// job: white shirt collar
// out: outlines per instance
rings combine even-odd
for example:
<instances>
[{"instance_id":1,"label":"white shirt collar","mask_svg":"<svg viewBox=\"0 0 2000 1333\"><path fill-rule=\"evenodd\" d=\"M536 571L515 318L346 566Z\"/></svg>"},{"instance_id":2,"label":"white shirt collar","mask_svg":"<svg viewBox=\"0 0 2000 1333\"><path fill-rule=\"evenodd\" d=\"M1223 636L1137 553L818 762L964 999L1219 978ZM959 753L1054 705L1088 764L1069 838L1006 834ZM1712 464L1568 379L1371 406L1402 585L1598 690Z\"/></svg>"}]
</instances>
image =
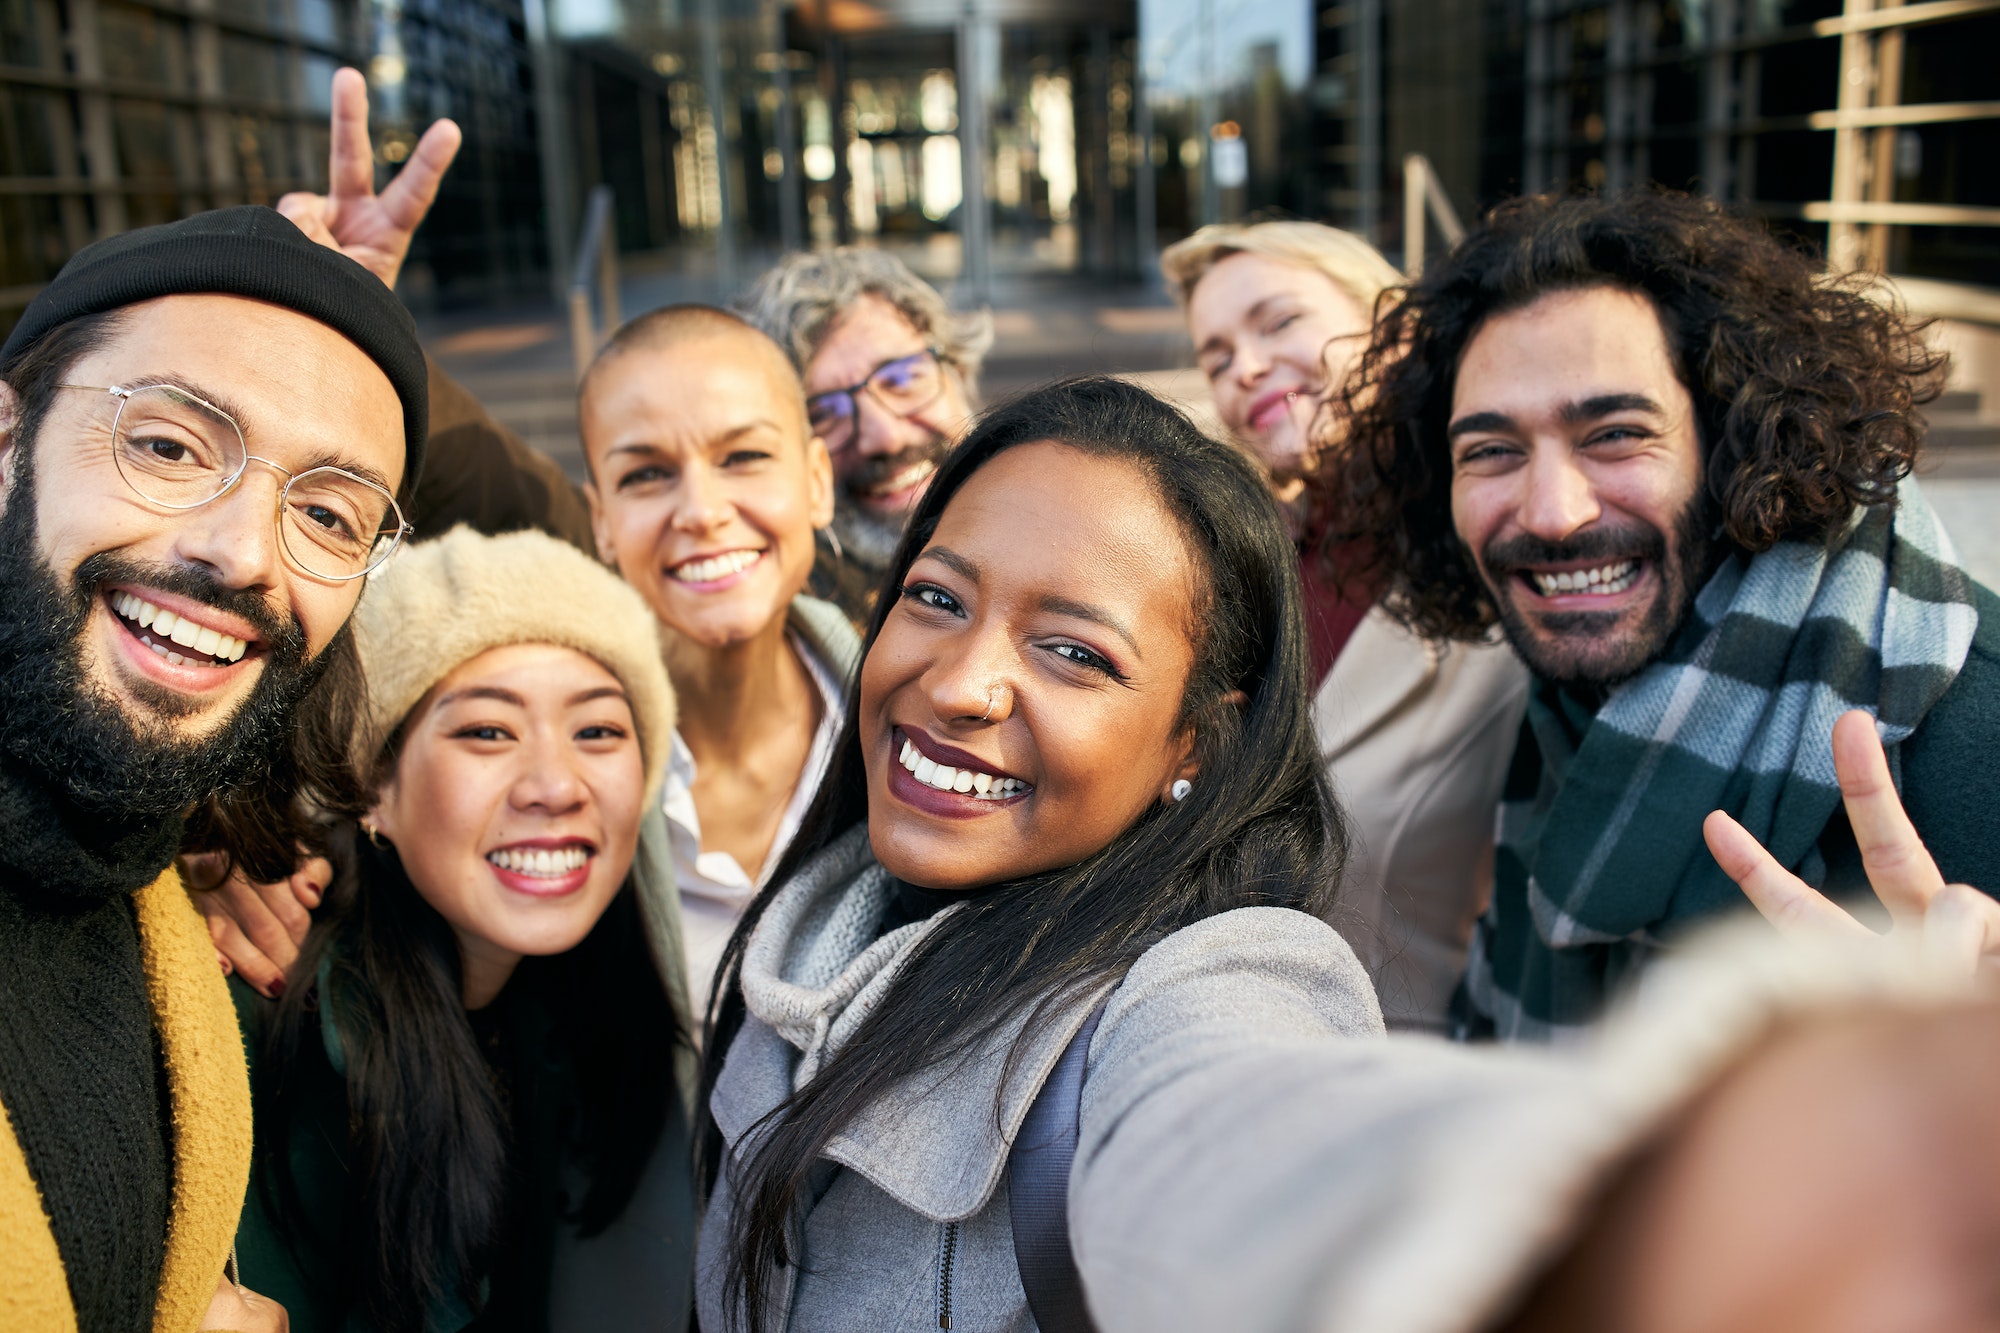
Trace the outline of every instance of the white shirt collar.
<instances>
[{"instance_id":1,"label":"white shirt collar","mask_svg":"<svg viewBox=\"0 0 2000 1333\"><path fill-rule=\"evenodd\" d=\"M741 911L759 889L794 837L831 758L845 716L846 685L821 661L801 635L790 633L787 640L806 667L821 695L821 716L813 741L758 880L753 882L732 854L722 851L702 852L699 817L691 794L696 776L695 759L676 729L663 791L663 804L673 850L676 883L682 895L714 900Z\"/></svg>"}]
</instances>

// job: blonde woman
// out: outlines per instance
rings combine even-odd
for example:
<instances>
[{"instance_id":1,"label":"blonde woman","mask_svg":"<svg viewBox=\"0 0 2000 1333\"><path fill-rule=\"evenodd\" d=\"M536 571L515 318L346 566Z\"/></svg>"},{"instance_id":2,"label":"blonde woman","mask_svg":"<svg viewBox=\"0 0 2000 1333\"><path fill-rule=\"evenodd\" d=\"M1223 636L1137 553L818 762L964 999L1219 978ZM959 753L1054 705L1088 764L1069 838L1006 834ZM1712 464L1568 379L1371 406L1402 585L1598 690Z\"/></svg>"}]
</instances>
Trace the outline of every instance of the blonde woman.
<instances>
[{"instance_id":1,"label":"blonde woman","mask_svg":"<svg viewBox=\"0 0 2000 1333\"><path fill-rule=\"evenodd\" d=\"M1342 552L1308 516L1302 497L1306 478L1326 451L1340 447L1322 410L1365 346L1377 305L1402 279L1393 266L1361 238L1315 222L1207 226L1162 254L1162 270L1183 311L1219 415L1238 443L1264 465L1274 492L1292 517L1301 554L1308 636L1317 688L1313 710L1323 758L1350 823L1353 842L1337 924L1350 936L1374 975L1390 1026L1441 1031L1473 925L1491 889L1494 813L1525 702L1526 672L1504 645L1431 644L1398 625L1376 606L1375 590L1344 577Z\"/></svg>"},{"instance_id":2,"label":"blonde woman","mask_svg":"<svg viewBox=\"0 0 2000 1333\"><path fill-rule=\"evenodd\" d=\"M1346 232L1308 221L1212 225L1166 250L1160 261L1170 287L1186 313L1199 367L1209 381L1218 413L1238 441L1264 464L1281 501L1295 500L1313 463L1312 424L1321 405L1366 344L1379 296L1402 281L1399 272L1365 240Z\"/></svg>"}]
</instances>

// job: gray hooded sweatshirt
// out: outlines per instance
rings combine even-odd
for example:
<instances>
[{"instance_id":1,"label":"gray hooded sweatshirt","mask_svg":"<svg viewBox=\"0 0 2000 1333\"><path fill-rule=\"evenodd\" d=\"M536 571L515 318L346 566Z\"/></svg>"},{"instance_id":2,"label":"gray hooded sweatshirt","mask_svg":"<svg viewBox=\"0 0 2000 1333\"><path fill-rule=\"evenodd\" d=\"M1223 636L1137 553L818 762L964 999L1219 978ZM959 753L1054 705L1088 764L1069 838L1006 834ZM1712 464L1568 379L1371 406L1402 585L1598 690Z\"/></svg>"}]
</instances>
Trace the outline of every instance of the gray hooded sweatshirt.
<instances>
[{"instance_id":1,"label":"gray hooded sweatshirt","mask_svg":"<svg viewBox=\"0 0 2000 1333\"><path fill-rule=\"evenodd\" d=\"M1246 907L1179 930L1145 953L1113 990L1088 1054L1069 1206L1072 1243L1093 1319L1102 1333L1468 1333L1491 1324L1586 1221L1595 1192L1660 1126L1781 1024L1828 1009L1926 1006L1964 996L1968 985L1917 952L1828 941L1820 950L1780 945L1760 923L1726 931L1658 966L1590 1039L1570 1049L1464 1048L1421 1036L1384 1036L1373 990L1350 948L1319 919L1284 909ZM924 1073L869 1108L832 1141L792 1251L801 1261L773 1274L766 1328L793 1333L1033 1330L1012 1246L1004 1163L1029 1105L1098 997L1087 995L1024 1036L1018 1021L952 1068ZM748 945L741 979L748 1012L710 1102L732 1156L753 1124L811 1078L885 993L910 950L955 908L876 937L892 888L857 828L823 851L774 899ZM706 1333L728 1333L725 1244L734 1204L725 1169L702 1226L696 1262L697 1310Z\"/></svg>"}]
</instances>

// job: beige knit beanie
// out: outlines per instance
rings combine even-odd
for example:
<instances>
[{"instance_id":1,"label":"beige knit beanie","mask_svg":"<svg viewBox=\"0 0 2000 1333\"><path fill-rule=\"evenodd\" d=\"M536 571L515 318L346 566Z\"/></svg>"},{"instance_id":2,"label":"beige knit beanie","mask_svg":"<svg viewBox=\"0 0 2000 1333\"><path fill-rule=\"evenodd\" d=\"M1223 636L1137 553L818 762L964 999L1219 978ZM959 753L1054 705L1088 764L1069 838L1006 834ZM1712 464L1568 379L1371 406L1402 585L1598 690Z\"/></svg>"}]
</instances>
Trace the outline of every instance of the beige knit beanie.
<instances>
[{"instance_id":1,"label":"beige knit beanie","mask_svg":"<svg viewBox=\"0 0 2000 1333\"><path fill-rule=\"evenodd\" d=\"M392 735L435 684L465 662L491 648L522 643L543 643L574 649L600 662L624 686L634 716L646 772L648 802L656 799L670 753L676 703L663 663L656 619L640 595L616 575L569 544L534 530L489 537L461 525L442 537L406 547L371 578L353 619L368 695L366 725L355 739L353 757L358 773L369 776Z\"/></svg>"}]
</instances>

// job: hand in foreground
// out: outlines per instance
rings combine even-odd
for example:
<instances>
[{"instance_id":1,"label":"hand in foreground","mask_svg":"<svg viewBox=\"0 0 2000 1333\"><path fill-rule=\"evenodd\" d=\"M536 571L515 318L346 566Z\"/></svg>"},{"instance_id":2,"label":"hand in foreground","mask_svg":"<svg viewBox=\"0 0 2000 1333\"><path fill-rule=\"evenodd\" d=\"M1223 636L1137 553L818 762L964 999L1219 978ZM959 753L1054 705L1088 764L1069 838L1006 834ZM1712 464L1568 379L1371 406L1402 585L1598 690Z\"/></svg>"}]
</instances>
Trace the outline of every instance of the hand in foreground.
<instances>
[{"instance_id":1,"label":"hand in foreground","mask_svg":"<svg viewBox=\"0 0 2000 1333\"><path fill-rule=\"evenodd\" d=\"M1866 712L1852 711L1836 722L1832 740L1835 766L1845 806L1871 886L1888 910L1896 930L1921 930L1927 948L1948 964L1969 971L2000 962L2000 903L1969 885L1947 884L1905 812L1893 784L1873 719ZM1704 822L1704 835L1713 857L1767 919L1788 935L1873 933L1853 916L1786 870L1733 817L1716 810Z\"/></svg>"},{"instance_id":2,"label":"hand in foreground","mask_svg":"<svg viewBox=\"0 0 2000 1333\"><path fill-rule=\"evenodd\" d=\"M221 857L204 856L183 858L184 880L197 891L191 896L204 917L224 973L234 971L267 999L283 994L285 974L297 958L311 925L311 911L319 906L332 874L331 863L320 857L307 857L288 879L268 884L252 884L239 869L232 869L226 878L220 877Z\"/></svg>"},{"instance_id":3,"label":"hand in foreground","mask_svg":"<svg viewBox=\"0 0 2000 1333\"><path fill-rule=\"evenodd\" d=\"M1575 1247L1539 1280L1503 1333L1968 1333L1994 1329L1992 1239L2000 1225L2000 1137L1992 1132L1992 1108L2000 1094L2000 1006L1990 1000L1945 1010L1827 1013L1781 1029L1668 1122L1579 1222Z\"/></svg>"},{"instance_id":4,"label":"hand in foreground","mask_svg":"<svg viewBox=\"0 0 2000 1333\"><path fill-rule=\"evenodd\" d=\"M442 177L457 153L463 138L460 128L451 119L439 119L427 129L396 176L379 196L375 193L373 152L369 137L367 87L361 73L344 67L333 77L328 195L294 192L281 197L276 209L315 241L339 251L362 264L393 289L416 229L434 202Z\"/></svg>"},{"instance_id":5,"label":"hand in foreground","mask_svg":"<svg viewBox=\"0 0 2000 1333\"><path fill-rule=\"evenodd\" d=\"M279 1303L238 1286L224 1277L219 1282L215 1293L200 1325L201 1330L232 1333L289 1333L288 1313Z\"/></svg>"}]
</instances>

